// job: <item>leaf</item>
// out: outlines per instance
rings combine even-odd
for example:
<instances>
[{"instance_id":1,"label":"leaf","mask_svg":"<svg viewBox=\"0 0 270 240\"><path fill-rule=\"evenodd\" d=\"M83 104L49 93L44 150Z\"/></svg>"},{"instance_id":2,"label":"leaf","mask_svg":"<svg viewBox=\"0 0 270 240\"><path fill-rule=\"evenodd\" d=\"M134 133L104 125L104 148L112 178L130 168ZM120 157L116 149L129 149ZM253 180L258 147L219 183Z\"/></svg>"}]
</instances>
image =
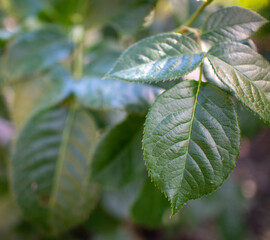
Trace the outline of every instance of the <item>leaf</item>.
<instances>
[{"instance_id":1,"label":"leaf","mask_svg":"<svg viewBox=\"0 0 270 240\"><path fill-rule=\"evenodd\" d=\"M132 113L146 114L149 108L156 98L163 90L159 88L142 84L133 83L129 83L117 80L109 79L103 79L89 76L82 79L74 84L73 90L80 103L84 106L93 109L97 109L110 110L108 109L123 110Z\"/></svg>"},{"instance_id":2,"label":"leaf","mask_svg":"<svg viewBox=\"0 0 270 240\"><path fill-rule=\"evenodd\" d=\"M72 44L62 32L56 27L49 27L26 33L17 38L10 46L5 60L4 58L4 64L2 68L7 77L12 78L17 78L32 75L37 73L52 66L57 62L69 56L71 52Z\"/></svg>"},{"instance_id":3,"label":"leaf","mask_svg":"<svg viewBox=\"0 0 270 240\"><path fill-rule=\"evenodd\" d=\"M159 188L164 191L171 203L174 215L188 200L195 199L212 192L220 186L227 177L234 167L239 153L239 148L240 136L236 112L228 94L209 84L202 83L201 88L199 83L195 81L183 81L176 85L159 96L150 111L147 117L143 142L145 160L152 179Z\"/></svg>"},{"instance_id":4,"label":"leaf","mask_svg":"<svg viewBox=\"0 0 270 240\"><path fill-rule=\"evenodd\" d=\"M18 130L25 122L29 116L29 114L34 114L37 112L57 105L64 101L67 97L71 95L73 87L73 80L69 73L64 70L63 67L57 65L49 69L49 71L42 75L38 77L33 77L33 79L24 78L20 81L13 84L14 95L14 99L12 103L12 118L15 125Z\"/></svg>"},{"instance_id":5,"label":"leaf","mask_svg":"<svg viewBox=\"0 0 270 240\"><path fill-rule=\"evenodd\" d=\"M190 38L176 33L165 33L163 34L159 34L142 40L128 48L120 57L113 68L105 77L137 82L153 82L171 80L179 78L194 70L201 62L205 53L201 53L197 44L197 43Z\"/></svg>"},{"instance_id":6,"label":"leaf","mask_svg":"<svg viewBox=\"0 0 270 240\"><path fill-rule=\"evenodd\" d=\"M174 18L176 21L178 26L183 25L187 22L187 21L194 13L203 3L202 1L192 0L171 0L172 9ZM192 27L197 26L199 25L200 27L202 21L205 17L205 15L208 11L209 8L206 8L200 15L197 19L192 25Z\"/></svg>"},{"instance_id":7,"label":"leaf","mask_svg":"<svg viewBox=\"0 0 270 240\"><path fill-rule=\"evenodd\" d=\"M263 57L247 46L237 43L228 42L226 43L221 43L216 45L208 52L207 56L216 74L222 83L229 87L229 88L242 103L257 114L268 123L270 123L270 64Z\"/></svg>"},{"instance_id":8,"label":"leaf","mask_svg":"<svg viewBox=\"0 0 270 240\"><path fill-rule=\"evenodd\" d=\"M96 181L104 187L118 189L123 187L132 182L146 171L143 163L142 144L141 146L142 134L142 130L144 122L144 117L138 116L129 116L119 124L107 130L100 138L95 149L93 158L92 173L93 181Z\"/></svg>"},{"instance_id":9,"label":"leaf","mask_svg":"<svg viewBox=\"0 0 270 240\"><path fill-rule=\"evenodd\" d=\"M119 219L127 220L130 219L130 210L132 206L138 197L141 191L145 179L144 176L140 178L118 190L104 190L101 197L101 204L104 209L113 216Z\"/></svg>"},{"instance_id":10,"label":"leaf","mask_svg":"<svg viewBox=\"0 0 270 240\"><path fill-rule=\"evenodd\" d=\"M30 119L21 132L17 141L11 163L11 177L13 193L19 206L25 217L45 230L55 234L66 230L78 224L86 218L93 207L96 190L94 185L90 183L90 168L92 149L97 134L95 124L89 114L83 110L78 110L73 107L69 108L65 107L59 107L41 112Z\"/></svg>"},{"instance_id":11,"label":"leaf","mask_svg":"<svg viewBox=\"0 0 270 240\"><path fill-rule=\"evenodd\" d=\"M163 194L155 187L153 183L151 183L150 178L147 178L145 182L141 192L131 209L132 219L138 224L140 224L149 227L147 228L152 228L160 226L162 222L164 215L164 214L169 207L169 203Z\"/></svg>"},{"instance_id":12,"label":"leaf","mask_svg":"<svg viewBox=\"0 0 270 240\"><path fill-rule=\"evenodd\" d=\"M116 18L111 20L109 24L115 27L116 29L125 34L135 34L145 22L147 16L151 11L154 7L156 1L152 1L154 3L149 3L150 1L146 1L137 6L134 6L121 14Z\"/></svg>"},{"instance_id":13,"label":"leaf","mask_svg":"<svg viewBox=\"0 0 270 240\"><path fill-rule=\"evenodd\" d=\"M209 40L213 42L225 41L229 40L236 41L242 41L247 39L251 37L253 33L254 33L263 25L268 21L258 14L254 12L244 8L236 6L231 7L223 8L215 12L211 15L203 26L203 30L202 39Z\"/></svg>"}]
</instances>

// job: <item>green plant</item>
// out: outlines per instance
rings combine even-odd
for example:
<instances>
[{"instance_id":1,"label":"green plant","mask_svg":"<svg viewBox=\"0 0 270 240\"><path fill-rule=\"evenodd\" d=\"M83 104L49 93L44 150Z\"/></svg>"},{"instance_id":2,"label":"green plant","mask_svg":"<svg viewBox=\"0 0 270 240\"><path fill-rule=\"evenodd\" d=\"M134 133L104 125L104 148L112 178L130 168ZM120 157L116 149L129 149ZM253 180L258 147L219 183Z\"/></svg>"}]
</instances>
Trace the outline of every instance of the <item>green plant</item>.
<instances>
[{"instance_id":1,"label":"green plant","mask_svg":"<svg viewBox=\"0 0 270 240\"><path fill-rule=\"evenodd\" d=\"M19 19L23 19L30 14L35 17L34 25L29 20L6 39L2 39L4 52L1 61L1 76L3 88L34 79L38 82L33 91L37 94L38 104L28 106L32 113L26 112L27 119L16 141L11 159L10 176L13 194L24 216L44 230L56 234L64 232L85 220L95 206L101 189L118 189L124 195L134 221L151 227L159 224L168 206L168 202L160 191L164 192L170 202L174 215L189 199L195 199L212 192L218 188L233 170L240 150L240 133L234 101L234 97L269 124L270 120L270 65L262 56L245 43L267 20L247 9L239 7L222 8L213 13L197 28L192 27L202 12L213 0L208 0L200 5L196 3L197 10L188 21L172 32L158 34L141 40L129 47L120 56L121 48L113 41L103 41L86 49L86 37L92 34L88 29L104 26L103 33L113 39L115 34L136 34L144 19L156 5L155 0L109 1L70 1L29 1L19 8L21 1L13 0L4 6ZM199 68L197 79L188 81L184 76ZM151 180L146 176L143 155ZM135 21L127 21L130 17ZM154 206L151 198L155 199ZM141 143L143 138L143 152Z\"/></svg>"}]
</instances>

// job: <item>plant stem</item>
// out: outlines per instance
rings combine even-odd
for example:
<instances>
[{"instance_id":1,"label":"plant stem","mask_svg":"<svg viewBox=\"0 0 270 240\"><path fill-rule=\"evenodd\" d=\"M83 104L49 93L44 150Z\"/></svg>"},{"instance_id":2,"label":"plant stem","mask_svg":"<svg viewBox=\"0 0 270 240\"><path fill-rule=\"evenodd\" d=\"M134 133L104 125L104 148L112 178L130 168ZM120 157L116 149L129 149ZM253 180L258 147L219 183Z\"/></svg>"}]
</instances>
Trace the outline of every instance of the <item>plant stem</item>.
<instances>
[{"instance_id":1,"label":"plant stem","mask_svg":"<svg viewBox=\"0 0 270 240\"><path fill-rule=\"evenodd\" d=\"M72 64L73 75L74 79L79 80L83 75L83 65L84 49L84 45L85 33L83 27L79 26L76 26L73 33L73 39L75 43Z\"/></svg>"},{"instance_id":2,"label":"plant stem","mask_svg":"<svg viewBox=\"0 0 270 240\"><path fill-rule=\"evenodd\" d=\"M200 66L199 80L199 86L201 83L202 79L203 67L203 63L201 63Z\"/></svg>"},{"instance_id":3,"label":"plant stem","mask_svg":"<svg viewBox=\"0 0 270 240\"><path fill-rule=\"evenodd\" d=\"M188 21L177 29L176 32L183 33L187 30L184 28L189 28L196 20L205 8L215 0L206 0L200 7L191 17Z\"/></svg>"}]
</instances>

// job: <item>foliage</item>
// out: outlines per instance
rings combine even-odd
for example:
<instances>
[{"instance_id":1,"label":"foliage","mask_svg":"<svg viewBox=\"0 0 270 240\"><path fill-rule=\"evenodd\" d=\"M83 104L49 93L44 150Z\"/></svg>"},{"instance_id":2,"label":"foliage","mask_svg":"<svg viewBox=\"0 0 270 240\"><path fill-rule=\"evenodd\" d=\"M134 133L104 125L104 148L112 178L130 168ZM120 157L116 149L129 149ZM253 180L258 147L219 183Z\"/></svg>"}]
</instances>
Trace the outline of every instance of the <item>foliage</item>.
<instances>
[{"instance_id":1,"label":"foliage","mask_svg":"<svg viewBox=\"0 0 270 240\"><path fill-rule=\"evenodd\" d=\"M176 17L176 22L183 25L172 31L152 35L150 23L151 11L155 9L157 0L108 1L92 0L69 1L57 0L32 0L24 1L12 0L3 2L4 11L19 23L1 43L0 115L8 119L8 110L1 96L10 88L14 90L15 95L13 104L18 107L10 111L19 133L14 145L9 163L12 194L24 217L48 234L57 235L77 226L86 220L90 213L106 215L105 210L109 213L108 222L112 218L113 225L118 226L117 219L131 218L134 223L152 228L161 225L168 211L170 202L172 213L177 213L185 203L211 193L222 185L235 166L240 150L240 131L236 107L236 100L263 120L266 124L270 124L270 63L246 43L267 21L257 13L237 6L202 12L213 0L206 0L203 4L193 1L171 1L177 10L182 2L186 7L183 15ZM27 99L19 91L26 91L28 82L30 86L27 95L33 95L27 107ZM103 41L91 39L97 28ZM186 75L195 71L199 74L195 79L187 79ZM226 225L226 215L222 215L220 221ZM114 237L119 240L124 233L118 232ZM18 115L22 105L28 110ZM92 226L91 216L85 224ZM97 234L97 239L105 239Z\"/></svg>"}]
</instances>

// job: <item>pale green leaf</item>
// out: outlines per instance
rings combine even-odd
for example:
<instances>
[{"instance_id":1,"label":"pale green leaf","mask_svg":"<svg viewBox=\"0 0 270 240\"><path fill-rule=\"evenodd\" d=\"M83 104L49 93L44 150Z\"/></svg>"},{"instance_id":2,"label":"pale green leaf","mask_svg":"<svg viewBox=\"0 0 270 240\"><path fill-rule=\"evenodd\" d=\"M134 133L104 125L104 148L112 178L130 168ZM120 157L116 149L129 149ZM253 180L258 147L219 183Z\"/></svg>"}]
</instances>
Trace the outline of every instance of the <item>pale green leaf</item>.
<instances>
[{"instance_id":1,"label":"pale green leaf","mask_svg":"<svg viewBox=\"0 0 270 240\"><path fill-rule=\"evenodd\" d=\"M221 43L214 46L209 52L207 56L216 74L222 83L224 83L235 95L243 104L256 113L268 123L270 123L270 63L249 47L239 43L226 42L228 43Z\"/></svg>"},{"instance_id":2,"label":"pale green leaf","mask_svg":"<svg viewBox=\"0 0 270 240\"><path fill-rule=\"evenodd\" d=\"M65 34L61 32L60 28L54 27L49 27L39 30L25 33L17 38L10 46L8 50L7 55L3 62L4 64L2 68L6 77L11 78L15 78L32 75L50 67L57 62L69 56L72 49L72 45Z\"/></svg>"},{"instance_id":3,"label":"pale green leaf","mask_svg":"<svg viewBox=\"0 0 270 240\"><path fill-rule=\"evenodd\" d=\"M258 14L248 9L236 6L231 7L223 8L215 12L211 15L203 26L203 30L202 39L209 40L213 42L225 41L227 40L238 41L242 41L251 37L261 26L267 22L265 19Z\"/></svg>"},{"instance_id":4,"label":"pale green leaf","mask_svg":"<svg viewBox=\"0 0 270 240\"><path fill-rule=\"evenodd\" d=\"M132 182L137 178L141 177L145 170L142 151L142 132L144 120L144 117L131 115L119 124L108 129L100 138L95 149L93 158L92 173L93 180L96 181L105 187L117 189L121 188Z\"/></svg>"},{"instance_id":5,"label":"pale green leaf","mask_svg":"<svg viewBox=\"0 0 270 240\"><path fill-rule=\"evenodd\" d=\"M83 110L77 110L74 108L61 107L43 111L29 119L19 136L17 141L11 163L11 178L13 194L21 210L25 217L45 230L56 233L66 230L78 224L87 217L95 202L93 198L95 198L96 189L94 185L90 183L90 168L92 149L97 134L95 124L89 114Z\"/></svg>"},{"instance_id":6,"label":"pale green leaf","mask_svg":"<svg viewBox=\"0 0 270 240\"><path fill-rule=\"evenodd\" d=\"M185 75L194 70L201 62L204 56L199 49L197 43L190 38L176 33L163 33L165 34L160 34L141 40L127 49L118 60L115 65L107 75L105 76L122 80L140 82L155 82L160 81L173 80Z\"/></svg>"},{"instance_id":7,"label":"pale green leaf","mask_svg":"<svg viewBox=\"0 0 270 240\"><path fill-rule=\"evenodd\" d=\"M111 109L120 110L124 110L131 113L135 113L146 114L149 108L156 98L163 90L160 88L152 86L136 83L130 83L122 81L111 79L102 79L97 77L93 77L89 76L82 79L74 84L73 90L80 103L84 106L89 108L96 109L100 109L107 110Z\"/></svg>"},{"instance_id":8,"label":"pale green leaf","mask_svg":"<svg viewBox=\"0 0 270 240\"><path fill-rule=\"evenodd\" d=\"M236 112L228 94L209 84L202 83L201 88L199 83L195 81L183 81L165 92L158 98L151 109L146 121L145 131L143 144L145 159L150 174L155 183L169 198L174 214L189 200L198 198L213 191L219 187L227 177L234 167L239 153L239 148L240 136Z\"/></svg>"}]
</instances>

